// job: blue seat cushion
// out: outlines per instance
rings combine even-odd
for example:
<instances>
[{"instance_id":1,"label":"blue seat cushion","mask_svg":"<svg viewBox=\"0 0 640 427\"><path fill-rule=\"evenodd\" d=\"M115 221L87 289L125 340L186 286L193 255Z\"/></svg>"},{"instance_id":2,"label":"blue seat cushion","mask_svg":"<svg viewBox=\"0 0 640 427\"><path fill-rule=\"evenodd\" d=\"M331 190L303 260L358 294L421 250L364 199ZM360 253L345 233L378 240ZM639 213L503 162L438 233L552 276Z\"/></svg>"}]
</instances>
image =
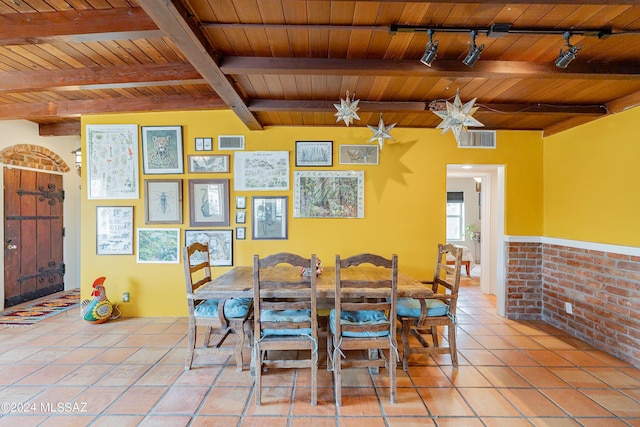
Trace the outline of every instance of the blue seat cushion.
<instances>
[{"instance_id":1,"label":"blue seat cushion","mask_svg":"<svg viewBox=\"0 0 640 427\"><path fill-rule=\"evenodd\" d=\"M399 298L397 301L397 314L402 317L420 317L421 311L419 299L409 298ZM449 306L441 300L435 299L426 299L425 301L427 310L426 317L438 317L447 315L449 311Z\"/></svg>"},{"instance_id":2,"label":"blue seat cushion","mask_svg":"<svg viewBox=\"0 0 640 427\"><path fill-rule=\"evenodd\" d=\"M248 313L252 302L252 298L234 298L226 300L224 307L224 312L225 318L244 318ZM195 307L195 316L203 318L218 318L218 305L219 301L210 299L203 302Z\"/></svg>"},{"instance_id":3,"label":"blue seat cushion","mask_svg":"<svg viewBox=\"0 0 640 427\"><path fill-rule=\"evenodd\" d=\"M341 325L367 325L388 324L389 320L384 311L378 310L364 310L360 311L341 311ZM342 335L346 337L364 338L365 337L380 337L389 335L389 330L388 329L381 331L364 331L360 332L350 331L342 331ZM333 334L335 334L335 309L332 309L330 313L329 325Z\"/></svg>"},{"instance_id":4,"label":"blue seat cushion","mask_svg":"<svg viewBox=\"0 0 640 427\"><path fill-rule=\"evenodd\" d=\"M263 310L261 313L261 321L266 322L311 322L311 309L302 309L300 310ZM262 332L263 336L286 336L311 335L311 328L291 328L289 329L263 329Z\"/></svg>"}]
</instances>

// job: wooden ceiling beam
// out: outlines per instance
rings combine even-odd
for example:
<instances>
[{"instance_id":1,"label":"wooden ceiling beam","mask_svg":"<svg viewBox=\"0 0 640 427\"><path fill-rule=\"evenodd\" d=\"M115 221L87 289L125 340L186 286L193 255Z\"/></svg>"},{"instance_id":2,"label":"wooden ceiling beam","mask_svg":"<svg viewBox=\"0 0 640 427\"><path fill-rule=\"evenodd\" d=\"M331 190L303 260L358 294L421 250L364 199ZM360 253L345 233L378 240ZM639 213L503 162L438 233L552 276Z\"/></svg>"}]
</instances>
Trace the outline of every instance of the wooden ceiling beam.
<instances>
[{"instance_id":1,"label":"wooden ceiling beam","mask_svg":"<svg viewBox=\"0 0 640 427\"><path fill-rule=\"evenodd\" d=\"M489 111L504 113L512 115L522 114L551 115L561 115L565 116L569 114L579 116L598 117L606 114L608 110L603 106L548 105L509 104L501 103L480 104L476 103L479 108L478 113ZM279 111L294 112L337 112L333 101L311 100L285 100L255 99L249 103L250 110L257 112L275 112ZM361 112L406 112L429 111L428 103L421 102L369 102L361 100L358 104Z\"/></svg>"},{"instance_id":2,"label":"wooden ceiling beam","mask_svg":"<svg viewBox=\"0 0 640 427\"><path fill-rule=\"evenodd\" d=\"M500 78L575 79L598 80L612 79L621 80L640 80L640 64L608 64L601 66L597 64L571 64L571 68L560 70L553 64L545 64L520 61L499 61L481 60L471 69L459 61L445 60L436 60L431 67L426 67L417 60L339 59L315 58L230 57L224 57L220 64L220 69L227 75L270 74L326 75L375 76L411 76L456 78L460 77L471 78Z\"/></svg>"},{"instance_id":3,"label":"wooden ceiling beam","mask_svg":"<svg viewBox=\"0 0 640 427\"><path fill-rule=\"evenodd\" d=\"M0 72L0 92L16 92L54 90L62 91L69 90L87 90L120 87L127 87L140 86L139 83L151 83L157 86L177 85L201 83L206 83L195 69L188 63L171 64L149 64L60 70L24 71Z\"/></svg>"},{"instance_id":4,"label":"wooden ceiling beam","mask_svg":"<svg viewBox=\"0 0 640 427\"><path fill-rule=\"evenodd\" d=\"M163 34L142 9L138 8L118 8L94 10L74 10L55 12L27 13L16 13L0 14L0 45L16 45L54 43L85 42L91 41L161 37Z\"/></svg>"},{"instance_id":5,"label":"wooden ceiling beam","mask_svg":"<svg viewBox=\"0 0 640 427\"><path fill-rule=\"evenodd\" d=\"M138 3L174 43L181 52L206 81L213 87L216 92L250 130L262 130L263 126L258 119L249 109L245 101L228 78L220 69L215 59L211 48L191 14L178 2L169 0L160 1L154 0L138 0Z\"/></svg>"},{"instance_id":6,"label":"wooden ceiling beam","mask_svg":"<svg viewBox=\"0 0 640 427\"><path fill-rule=\"evenodd\" d=\"M82 115L136 112L188 110L217 109L228 109L227 105L217 96L172 95L160 97L152 96L127 99L118 98L89 100L59 101L46 103L0 104L0 120L13 119L24 119L36 122L40 119L56 117L78 117Z\"/></svg>"},{"instance_id":7,"label":"wooden ceiling beam","mask_svg":"<svg viewBox=\"0 0 640 427\"><path fill-rule=\"evenodd\" d=\"M57 123L53 123L39 124L39 136L81 136L81 124L79 119L75 120Z\"/></svg>"},{"instance_id":8,"label":"wooden ceiling beam","mask_svg":"<svg viewBox=\"0 0 640 427\"><path fill-rule=\"evenodd\" d=\"M554 5L558 4L573 5L637 5L637 0L532 0L510 0L508 4L525 5ZM505 4L505 2L501 0L430 0L429 3L440 4L476 4L480 3L487 4ZM360 0L364 2L388 3L401 2L406 2L406 0ZM331 0L335 2L351 2L354 0ZM325 0L307 0L308 2L321 1L327 1Z\"/></svg>"}]
</instances>

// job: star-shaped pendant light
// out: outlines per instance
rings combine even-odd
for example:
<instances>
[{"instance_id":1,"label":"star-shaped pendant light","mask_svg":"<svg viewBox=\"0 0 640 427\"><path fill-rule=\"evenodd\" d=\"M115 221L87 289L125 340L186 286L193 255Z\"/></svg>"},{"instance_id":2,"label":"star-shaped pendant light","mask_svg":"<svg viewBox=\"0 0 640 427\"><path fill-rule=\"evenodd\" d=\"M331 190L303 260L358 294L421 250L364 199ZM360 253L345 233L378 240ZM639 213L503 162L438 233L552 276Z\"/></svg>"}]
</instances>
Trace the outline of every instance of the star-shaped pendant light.
<instances>
[{"instance_id":1,"label":"star-shaped pendant light","mask_svg":"<svg viewBox=\"0 0 640 427\"><path fill-rule=\"evenodd\" d=\"M396 124L396 123L386 126L383 121L382 115L381 113L378 126L376 127L369 125L367 125L369 129L373 132L373 135L368 142L372 142L377 140L381 150L383 147L385 139L394 140L394 138L390 135L390 131Z\"/></svg>"},{"instance_id":2,"label":"star-shaped pendant light","mask_svg":"<svg viewBox=\"0 0 640 427\"><path fill-rule=\"evenodd\" d=\"M457 90L453 104L447 101L446 102L447 111L432 111L444 120L435 128L443 129L442 135L448 131L446 130L451 130L454 135L457 142L460 143L460 136L463 131L466 132L468 126L479 127L483 127L484 125L471 116L477 111L478 107L474 107L474 105L476 98L462 105L459 95L459 91Z\"/></svg>"},{"instance_id":3,"label":"star-shaped pendant light","mask_svg":"<svg viewBox=\"0 0 640 427\"><path fill-rule=\"evenodd\" d=\"M333 114L337 117L336 122L343 121L345 122L346 126L349 126L354 120L361 120L357 113L359 109L358 105L359 101L355 99L355 93L351 99L349 96L349 91L346 91L346 99L340 99L340 104L334 104L334 106L337 110L337 113Z\"/></svg>"}]
</instances>

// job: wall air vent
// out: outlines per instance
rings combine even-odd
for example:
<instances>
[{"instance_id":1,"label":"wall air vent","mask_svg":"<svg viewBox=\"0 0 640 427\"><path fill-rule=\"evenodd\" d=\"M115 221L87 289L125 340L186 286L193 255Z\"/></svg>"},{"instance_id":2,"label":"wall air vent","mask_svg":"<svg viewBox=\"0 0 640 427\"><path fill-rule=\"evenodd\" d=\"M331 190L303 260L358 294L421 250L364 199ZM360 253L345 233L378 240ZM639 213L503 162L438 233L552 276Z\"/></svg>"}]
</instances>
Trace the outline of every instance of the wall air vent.
<instances>
[{"instance_id":1,"label":"wall air vent","mask_svg":"<svg viewBox=\"0 0 640 427\"><path fill-rule=\"evenodd\" d=\"M485 148L496 149L496 132L488 130L469 130L466 132L462 132L459 139L458 144L458 148Z\"/></svg>"},{"instance_id":2,"label":"wall air vent","mask_svg":"<svg viewBox=\"0 0 640 427\"><path fill-rule=\"evenodd\" d=\"M243 135L219 135L218 138L218 150L245 150L245 140Z\"/></svg>"}]
</instances>

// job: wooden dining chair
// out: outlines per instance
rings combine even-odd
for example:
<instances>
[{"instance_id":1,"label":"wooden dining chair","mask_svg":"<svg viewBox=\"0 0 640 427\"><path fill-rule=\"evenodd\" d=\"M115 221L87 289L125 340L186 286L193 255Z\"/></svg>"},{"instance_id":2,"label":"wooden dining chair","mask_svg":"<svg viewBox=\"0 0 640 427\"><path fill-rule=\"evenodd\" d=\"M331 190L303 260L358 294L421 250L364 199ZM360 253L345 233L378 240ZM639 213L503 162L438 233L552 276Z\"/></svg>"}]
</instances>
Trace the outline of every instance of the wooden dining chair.
<instances>
[{"instance_id":1,"label":"wooden dining chair","mask_svg":"<svg viewBox=\"0 0 640 427\"><path fill-rule=\"evenodd\" d=\"M403 347L403 370L408 371L409 358L413 354L450 354L453 367L458 369L458 362L456 342L456 312L463 250L451 244L439 244L433 281L422 282L431 285L434 293L432 298L398 298L397 316L402 325L401 336ZM446 327L448 331L448 345L444 346L438 335L438 327ZM452 266L447 264L447 254L455 260ZM426 339L431 336L431 343Z\"/></svg>"},{"instance_id":2,"label":"wooden dining chair","mask_svg":"<svg viewBox=\"0 0 640 427\"><path fill-rule=\"evenodd\" d=\"M189 321L188 332L188 344L185 365L185 370L190 370L195 356L206 354L221 354L234 356L238 371L242 371L243 367L242 351L245 341L245 334L250 334L250 324L248 320L251 313L252 298L215 299L200 299L195 292L198 288L211 280L211 274L208 244L196 243L183 247L183 258ZM196 347L196 340L198 327L205 327L204 339L202 347ZM236 341L235 346L222 346L230 335L235 333ZM212 337L217 337L212 343Z\"/></svg>"},{"instance_id":3,"label":"wooden dining chair","mask_svg":"<svg viewBox=\"0 0 640 427\"><path fill-rule=\"evenodd\" d=\"M254 324L255 402L260 407L261 399L263 370L270 368L311 368L311 403L314 407L317 403L318 332L317 321L316 286L316 254L309 259L290 253L280 253L261 258L256 254L253 258ZM273 268L283 264L300 268L281 270L279 274L273 274ZM293 357L286 356L293 351L297 352ZM309 274L303 274L304 268L308 269ZM285 296L281 293L286 290Z\"/></svg>"},{"instance_id":4,"label":"wooden dining chair","mask_svg":"<svg viewBox=\"0 0 640 427\"><path fill-rule=\"evenodd\" d=\"M343 259L337 254L335 261L335 308L330 311L327 341L328 358L327 367L334 372L335 401L338 406L342 405L342 369L352 367L386 368L389 376L390 399L393 404L396 400L396 364L398 359L396 336L396 310L398 271L398 257L394 254L391 259L372 254L362 254ZM371 268L366 271L364 281L360 276L357 280L349 278L349 270L365 265Z\"/></svg>"}]
</instances>

